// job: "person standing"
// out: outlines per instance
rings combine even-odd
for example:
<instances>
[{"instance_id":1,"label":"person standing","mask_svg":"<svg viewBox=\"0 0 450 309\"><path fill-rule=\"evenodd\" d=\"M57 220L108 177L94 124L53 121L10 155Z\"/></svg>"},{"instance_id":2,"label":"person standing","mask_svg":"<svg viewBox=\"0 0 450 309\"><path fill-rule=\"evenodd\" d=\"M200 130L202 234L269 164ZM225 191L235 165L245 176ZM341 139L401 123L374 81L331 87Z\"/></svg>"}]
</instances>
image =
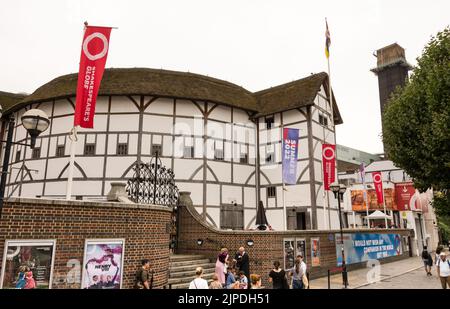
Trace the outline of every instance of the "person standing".
<instances>
[{"instance_id":1,"label":"person standing","mask_svg":"<svg viewBox=\"0 0 450 309\"><path fill-rule=\"evenodd\" d=\"M190 282L189 289L208 289L208 282L204 279L202 278L203 274L203 268L201 267L197 267L196 270L196 278Z\"/></svg>"},{"instance_id":2,"label":"person standing","mask_svg":"<svg viewBox=\"0 0 450 309\"><path fill-rule=\"evenodd\" d=\"M219 281L222 285L223 287L225 284L225 274L226 270L225 269L226 264L228 261L228 249L226 248L222 248L220 252L216 261L215 269L215 273L217 276Z\"/></svg>"},{"instance_id":3,"label":"person standing","mask_svg":"<svg viewBox=\"0 0 450 309\"><path fill-rule=\"evenodd\" d=\"M440 255L439 263L437 265L438 272L441 283L443 289L447 289L447 284L450 289L450 262L447 258L445 252L441 252Z\"/></svg>"},{"instance_id":4,"label":"person standing","mask_svg":"<svg viewBox=\"0 0 450 309\"><path fill-rule=\"evenodd\" d=\"M437 276L439 277L438 268L437 268L440 258L440 254L443 250L443 246L438 246L436 249L434 263L436 267Z\"/></svg>"},{"instance_id":5,"label":"person standing","mask_svg":"<svg viewBox=\"0 0 450 309\"><path fill-rule=\"evenodd\" d=\"M422 254L422 258L424 265L425 270L427 274L427 276L432 276L431 272L431 268L433 264L432 258L430 254L427 250L427 247L425 246L423 251Z\"/></svg>"},{"instance_id":6,"label":"person standing","mask_svg":"<svg viewBox=\"0 0 450 309\"><path fill-rule=\"evenodd\" d=\"M293 279L292 286L293 289L303 289L304 287L303 280L303 276L306 275L306 267L307 269L306 263L303 262L303 258L302 255L298 255L293 268L287 270L287 272L291 275Z\"/></svg>"},{"instance_id":7,"label":"person standing","mask_svg":"<svg viewBox=\"0 0 450 309\"><path fill-rule=\"evenodd\" d=\"M261 276L256 274L252 274L250 275L251 285L251 289L261 289Z\"/></svg>"},{"instance_id":8,"label":"person standing","mask_svg":"<svg viewBox=\"0 0 450 309\"><path fill-rule=\"evenodd\" d=\"M246 277L249 278L250 276L249 260L249 256L244 247L240 247L238 253L237 252L235 259L236 261L236 265L239 270L239 271L243 271Z\"/></svg>"},{"instance_id":9,"label":"person standing","mask_svg":"<svg viewBox=\"0 0 450 309\"><path fill-rule=\"evenodd\" d=\"M273 289L289 289L289 286L286 278L286 274L284 270L280 268L280 261L276 261L273 263L274 267L269 274L269 280L273 285Z\"/></svg>"},{"instance_id":10,"label":"person standing","mask_svg":"<svg viewBox=\"0 0 450 309\"><path fill-rule=\"evenodd\" d=\"M151 271L150 260L146 259L141 260L142 267L136 272L135 283L135 288L138 289L152 289L153 281L153 271Z\"/></svg>"},{"instance_id":11,"label":"person standing","mask_svg":"<svg viewBox=\"0 0 450 309\"><path fill-rule=\"evenodd\" d=\"M212 279L212 281L209 286L209 289L223 289L223 286L221 282L220 282L218 277L217 274L213 274Z\"/></svg>"}]
</instances>

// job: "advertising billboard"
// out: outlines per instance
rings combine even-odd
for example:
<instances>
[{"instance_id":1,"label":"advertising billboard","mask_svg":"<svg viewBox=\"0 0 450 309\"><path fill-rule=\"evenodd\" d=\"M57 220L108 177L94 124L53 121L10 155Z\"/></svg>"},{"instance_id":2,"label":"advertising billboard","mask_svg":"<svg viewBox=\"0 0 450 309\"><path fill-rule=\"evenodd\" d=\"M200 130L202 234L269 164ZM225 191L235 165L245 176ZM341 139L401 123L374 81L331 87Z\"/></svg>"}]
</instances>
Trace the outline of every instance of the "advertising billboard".
<instances>
[{"instance_id":1,"label":"advertising billboard","mask_svg":"<svg viewBox=\"0 0 450 309\"><path fill-rule=\"evenodd\" d=\"M366 211L366 204L364 200L364 190L351 190L351 194L352 208L353 211ZM395 200L394 189L390 188L384 188L384 196L386 203L386 210L397 210L397 205ZM368 189L367 192L367 198L369 205L369 210L383 210L384 208L383 204L378 204L377 197L376 193L374 189Z\"/></svg>"},{"instance_id":2,"label":"advertising billboard","mask_svg":"<svg viewBox=\"0 0 450 309\"><path fill-rule=\"evenodd\" d=\"M373 259L380 259L393 256L397 256L402 254L402 239L400 234L375 234L355 233L353 234L344 234L344 251L346 264L351 264L363 262ZM336 243L336 248L337 264L338 266L342 265L342 255L341 253L342 249L340 233L335 235Z\"/></svg>"}]
</instances>

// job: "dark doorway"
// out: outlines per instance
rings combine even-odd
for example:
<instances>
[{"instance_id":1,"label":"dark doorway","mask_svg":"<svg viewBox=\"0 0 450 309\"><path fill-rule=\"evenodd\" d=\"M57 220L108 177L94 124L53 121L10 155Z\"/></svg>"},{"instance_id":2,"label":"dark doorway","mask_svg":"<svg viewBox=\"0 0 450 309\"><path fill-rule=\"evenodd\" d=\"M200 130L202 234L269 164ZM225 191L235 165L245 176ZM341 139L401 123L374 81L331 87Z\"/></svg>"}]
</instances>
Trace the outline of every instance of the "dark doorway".
<instances>
[{"instance_id":1,"label":"dark doorway","mask_svg":"<svg viewBox=\"0 0 450 309\"><path fill-rule=\"evenodd\" d=\"M296 229L299 230L306 230L306 217L305 212L297 212L296 214L297 220L296 220L297 225Z\"/></svg>"}]
</instances>

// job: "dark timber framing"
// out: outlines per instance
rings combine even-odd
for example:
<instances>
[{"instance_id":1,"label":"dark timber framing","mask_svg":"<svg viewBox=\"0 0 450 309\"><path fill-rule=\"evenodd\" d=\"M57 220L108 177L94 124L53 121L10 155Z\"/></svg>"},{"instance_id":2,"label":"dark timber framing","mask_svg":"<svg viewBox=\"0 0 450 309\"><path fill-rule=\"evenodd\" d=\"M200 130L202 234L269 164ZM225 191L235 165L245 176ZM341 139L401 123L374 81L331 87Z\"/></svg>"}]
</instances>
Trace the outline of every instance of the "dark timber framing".
<instances>
[{"instance_id":1,"label":"dark timber framing","mask_svg":"<svg viewBox=\"0 0 450 309\"><path fill-rule=\"evenodd\" d=\"M311 212L312 229L317 229L317 208L316 195L315 180L314 155L313 142L312 121L311 106L307 106L307 117L308 123L307 121L308 131L308 140L309 162L309 173L311 185L310 186Z\"/></svg>"}]
</instances>

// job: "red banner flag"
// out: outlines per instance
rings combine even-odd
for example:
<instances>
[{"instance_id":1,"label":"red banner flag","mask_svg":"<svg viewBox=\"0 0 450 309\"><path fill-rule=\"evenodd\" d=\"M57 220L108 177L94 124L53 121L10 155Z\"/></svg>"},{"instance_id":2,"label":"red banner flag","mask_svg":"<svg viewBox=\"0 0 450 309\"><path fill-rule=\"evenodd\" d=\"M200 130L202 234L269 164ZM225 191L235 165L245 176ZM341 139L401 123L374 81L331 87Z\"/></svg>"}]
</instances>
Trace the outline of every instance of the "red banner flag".
<instances>
[{"instance_id":1,"label":"red banner flag","mask_svg":"<svg viewBox=\"0 0 450 309\"><path fill-rule=\"evenodd\" d=\"M372 176L376 192L378 205L383 203L383 191L382 176L381 172L372 172Z\"/></svg>"},{"instance_id":2,"label":"red banner flag","mask_svg":"<svg viewBox=\"0 0 450 309\"><path fill-rule=\"evenodd\" d=\"M80 61L76 98L76 103L74 119L74 126L78 125L84 128L93 128L93 121L95 110L96 99L102 78L107 58L111 28L109 27L95 27L87 26L85 30Z\"/></svg>"},{"instance_id":3,"label":"red banner flag","mask_svg":"<svg viewBox=\"0 0 450 309\"><path fill-rule=\"evenodd\" d=\"M334 182L335 180L335 175L336 153L336 145L330 144L322 144L322 163L323 167L324 185L325 190L330 190L330 184Z\"/></svg>"}]
</instances>

